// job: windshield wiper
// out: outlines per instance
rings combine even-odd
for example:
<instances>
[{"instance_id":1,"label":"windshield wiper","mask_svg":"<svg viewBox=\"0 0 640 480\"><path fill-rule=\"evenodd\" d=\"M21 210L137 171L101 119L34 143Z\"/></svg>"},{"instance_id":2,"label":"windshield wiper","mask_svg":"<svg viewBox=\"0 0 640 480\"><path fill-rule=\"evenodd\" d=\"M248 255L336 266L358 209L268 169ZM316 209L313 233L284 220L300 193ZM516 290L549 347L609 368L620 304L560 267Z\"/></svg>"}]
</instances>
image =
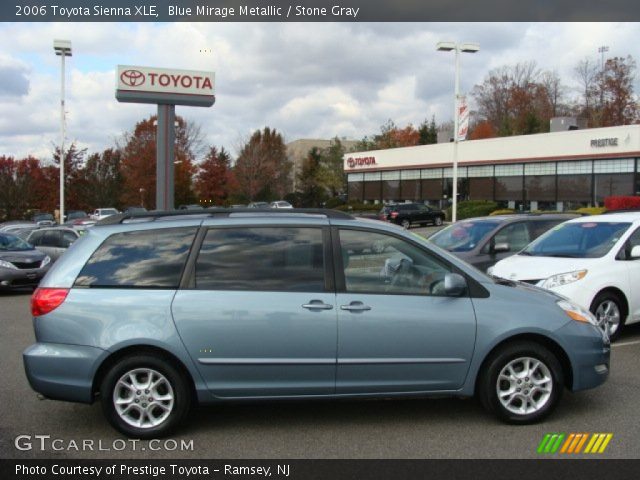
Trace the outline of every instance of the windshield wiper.
<instances>
[{"instance_id":1,"label":"windshield wiper","mask_svg":"<svg viewBox=\"0 0 640 480\"><path fill-rule=\"evenodd\" d=\"M517 254L519 255L532 256L536 256L532 253L527 251L522 251Z\"/></svg>"},{"instance_id":2,"label":"windshield wiper","mask_svg":"<svg viewBox=\"0 0 640 480\"><path fill-rule=\"evenodd\" d=\"M545 254L543 255L549 257L566 258L581 258L580 255L565 253L553 253L549 254Z\"/></svg>"}]
</instances>

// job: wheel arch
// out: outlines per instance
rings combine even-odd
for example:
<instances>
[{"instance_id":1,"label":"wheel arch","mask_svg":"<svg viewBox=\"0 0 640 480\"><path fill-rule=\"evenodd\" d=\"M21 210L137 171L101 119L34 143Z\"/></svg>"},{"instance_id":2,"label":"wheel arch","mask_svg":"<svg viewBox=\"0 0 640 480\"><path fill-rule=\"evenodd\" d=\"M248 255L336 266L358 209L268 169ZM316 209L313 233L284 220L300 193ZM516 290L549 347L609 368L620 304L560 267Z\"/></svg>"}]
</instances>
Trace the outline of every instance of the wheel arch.
<instances>
[{"instance_id":1,"label":"wheel arch","mask_svg":"<svg viewBox=\"0 0 640 480\"><path fill-rule=\"evenodd\" d=\"M590 303L590 310L593 305L594 301L602 294L608 293L612 293L620 297L622 301L623 315L622 323L625 322L629 314L629 304L628 300L626 296L622 290L616 287L612 286L608 286L598 291L593 297Z\"/></svg>"},{"instance_id":2,"label":"wheel arch","mask_svg":"<svg viewBox=\"0 0 640 480\"><path fill-rule=\"evenodd\" d=\"M167 350L153 345L129 345L111 353L111 354L104 359L97 369L93 377L92 386L92 397L98 396L101 383L110 368L120 360L130 355L141 355L148 354L159 357L168 361L184 375L188 382L192 400L197 401L197 394L194 380L189 370L183 362L176 356Z\"/></svg>"},{"instance_id":3,"label":"wheel arch","mask_svg":"<svg viewBox=\"0 0 640 480\"><path fill-rule=\"evenodd\" d=\"M479 379L486 370L488 363L499 350L510 344L523 341L527 341L537 343L546 348L555 355L562 369L564 384L566 388L571 389L573 384L573 372L571 362L566 352L556 341L547 336L535 333L522 333L504 339L495 345L485 356L475 376L474 383L474 391L477 395L480 384Z\"/></svg>"}]
</instances>

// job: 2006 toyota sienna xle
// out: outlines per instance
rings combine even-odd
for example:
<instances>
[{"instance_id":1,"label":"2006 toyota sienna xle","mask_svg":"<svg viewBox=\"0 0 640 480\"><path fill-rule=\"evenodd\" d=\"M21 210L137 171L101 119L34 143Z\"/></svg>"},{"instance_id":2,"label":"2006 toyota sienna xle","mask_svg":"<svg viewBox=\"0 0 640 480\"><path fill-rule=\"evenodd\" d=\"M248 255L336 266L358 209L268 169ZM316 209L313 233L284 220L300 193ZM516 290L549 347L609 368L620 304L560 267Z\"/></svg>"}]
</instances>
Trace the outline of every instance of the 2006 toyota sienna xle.
<instances>
[{"instance_id":1,"label":"2006 toyota sienna xle","mask_svg":"<svg viewBox=\"0 0 640 480\"><path fill-rule=\"evenodd\" d=\"M50 270L31 299L36 342L24 352L25 369L32 388L47 398L88 403L99 397L106 417L116 429L129 436L147 438L165 435L183 422L191 405L250 399L300 399L450 395L479 397L483 405L504 421L527 424L544 418L555 407L565 387L575 391L602 385L609 373L609 341L589 312L552 292L510 281L496 281L435 246L395 226L324 210L220 210L112 216L87 232Z\"/></svg>"}]
</instances>

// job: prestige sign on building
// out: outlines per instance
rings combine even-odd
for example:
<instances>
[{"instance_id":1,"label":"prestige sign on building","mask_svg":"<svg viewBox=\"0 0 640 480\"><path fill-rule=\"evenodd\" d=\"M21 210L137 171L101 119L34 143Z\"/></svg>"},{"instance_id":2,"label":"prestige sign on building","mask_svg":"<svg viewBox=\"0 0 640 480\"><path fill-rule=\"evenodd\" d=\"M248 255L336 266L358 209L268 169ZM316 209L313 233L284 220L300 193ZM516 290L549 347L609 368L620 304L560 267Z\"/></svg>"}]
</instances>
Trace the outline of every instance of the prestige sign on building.
<instances>
[{"instance_id":1,"label":"prestige sign on building","mask_svg":"<svg viewBox=\"0 0 640 480\"><path fill-rule=\"evenodd\" d=\"M215 102L214 89L214 72L205 71L181 70L152 67L118 65L117 69L116 80L117 87L116 98L122 102L149 103L167 103L175 105L210 106Z\"/></svg>"}]
</instances>

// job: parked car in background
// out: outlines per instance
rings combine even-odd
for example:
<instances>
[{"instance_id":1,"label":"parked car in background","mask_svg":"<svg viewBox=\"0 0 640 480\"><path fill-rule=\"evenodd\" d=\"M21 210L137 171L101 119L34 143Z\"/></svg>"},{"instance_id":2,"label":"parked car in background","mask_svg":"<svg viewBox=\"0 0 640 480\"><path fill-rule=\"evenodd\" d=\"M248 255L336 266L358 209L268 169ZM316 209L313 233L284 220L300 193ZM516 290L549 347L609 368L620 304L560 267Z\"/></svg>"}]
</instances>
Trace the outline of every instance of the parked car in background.
<instances>
[{"instance_id":1,"label":"parked car in background","mask_svg":"<svg viewBox=\"0 0 640 480\"><path fill-rule=\"evenodd\" d=\"M31 226L22 226L24 227L18 229L14 229L6 233L11 233L17 236L26 241L28 237L32 232L41 228L48 228L46 227L41 227L36 224L35 224Z\"/></svg>"},{"instance_id":2,"label":"parked car in background","mask_svg":"<svg viewBox=\"0 0 640 480\"><path fill-rule=\"evenodd\" d=\"M0 232L0 289L6 289L24 287L36 287L49 268L50 262L50 257L34 248L34 247L15 235L8 233Z\"/></svg>"},{"instance_id":3,"label":"parked car in background","mask_svg":"<svg viewBox=\"0 0 640 480\"><path fill-rule=\"evenodd\" d=\"M100 208L95 210L94 211L93 213L90 217L91 219L96 221L96 222L108 217L109 216L114 215L120 213L117 209L113 208Z\"/></svg>"},{"instance_id":4,"label":"parked car in background","mask_svg":"<svg viewBox=\"0 0 640 480\"><path fill-rule=\"evenodd\" d=\"M202 210L203 208L201 205L197 204L191 204L187 205L181 205L177 208L180 210Z\"/></svg>"},{"instance_id":5,"label":"parked car in background","mask_svg":"<svg viewBox=\"0 0 640 480\"><path fill-rule=\"evenodd\" d=\"M481 270L485 271L497 262L516 253L551 228L563 222L578 216L570 214L519 214L515 215L501 215L473 218L462 220L448 226L429 237L429 241L450 252Z\"/></svg>"},{"instance_id":6,"label":"parked car in background","mask_svg":"<svg viewBox=\"0 0 640 480\"><path fill-rule=\"evenodd\" d=\"M612 340L617 338L625 325L640 321L640 212L630 213L617 213L576 218L553 228L516 255L498 262L490 271L493 276L529 283L559 293L594 313L600 327L607 330Z\"/></svg>"},{"instance_id":7,"label":"parked car in background","mask_svg":"<svg viewBox=\"0 0 640 480\"><path fill-rule=\"evenodd\" d=\"M187 214L150 213L147 222L128 222L126 215L108 218L88 231L53 267L31 298L36 342L23 353L26 374L32 388L47 398L88 403L98 399L109 422L121 433L136 438L158 438L182 426L192 404L256 399L381 398L411 396L478 396L484 406L505 422L522 424L542 420L555 409L565 387L575 391L596 387L608 379L610 350L608 340L589 312L558 295L517 282L496 281L420 237L381 222L356 219L341 212L314 210L257 211L251 215L228 208Z\"/></svg>"},{"instance_id":8,"label":"parked car in background","mask_svg":"<svg viewBox=\"0 0 640 480\"><path fill-rule=\"evenodd\" d=\"M270 207L269 203L265 202L251 202L248 204L248 208L265 209L271 208Z\"/></svg>"},{"instance_id":9,"label":"parked car in background","mask_svg":"<svg viewBox=\"0 0 640 480\"><path fill-rule=\"evenodd\" d=\"M393 204L385 205L380 211L378 217L381 220L390 222L401 226L406 229L410 228L413 225L423 225L432 224L438 226L443 224L445 217L445 213L438 209L433 208L421 203L405 203L401 204Z\"/></svg>"},{"instance_id":10,"label":"parked car in background","mask_svg":"<svg viewBox=\"0 0 640 480\"><path fill-rule=\"evenodd\" d=\"M141 206L128 206L130 207L126 207L123 211L124 214L129 214L144 213L148 211L145 207Z\"/></svg>"},{"instance_id":11,"label":"parked car in background","mask_svg":"<svg viewBox=\"0 0 640 480\"><path fill-rule=\"evenodd\" d=\"M278 201L275 201L270 203L270 208L281 209L293 209L293 207L289 202L282 200Z\"/></svg>"},{"instance_id":12,"label":"parked car in background","mask_svg":"<svg viewBox=\"0 0 640 480\"><path fill-rule=\"evenodd\" d=\"M17 231L21 229L33 227L39 227L36 222L21 220L15 221L9 221L5 222L0 225L0 232L10 232Z\"/></svg>"},{"instance_id":13,"label":"parked car in background","mask_svg":"<svg viewBox=\"0 0 640 480\"><path fill-rule=\"evenodd\" d=\"M52 226L56 224L55 218L52 214L48 213L37 213L32 216L31 220L41 226Z\"/></svg>"},{"instance_id":14,"label":"parked car in background","mask_svg":"<svg viewBox=\"0 0 640 480\"><path fill-rule=\"evenodd\" d=\"M65 227L45 227L31 232L27 238L27 242L50 257L53 263L82 235L79 231L73 228Z\"/></svg>"},{"instance_id":15,"label":"parked car in background","mask_svg":"<svg viewBox=\"0 0 640 480\"><path fill-rule=\"evenodd\" d=\"M95 224L97 220L93 220L86 212L79 210L75 210L69 212L66 216L66 222L62 225L74 228L86 228Z\"/></svg>"}]
</instances>

